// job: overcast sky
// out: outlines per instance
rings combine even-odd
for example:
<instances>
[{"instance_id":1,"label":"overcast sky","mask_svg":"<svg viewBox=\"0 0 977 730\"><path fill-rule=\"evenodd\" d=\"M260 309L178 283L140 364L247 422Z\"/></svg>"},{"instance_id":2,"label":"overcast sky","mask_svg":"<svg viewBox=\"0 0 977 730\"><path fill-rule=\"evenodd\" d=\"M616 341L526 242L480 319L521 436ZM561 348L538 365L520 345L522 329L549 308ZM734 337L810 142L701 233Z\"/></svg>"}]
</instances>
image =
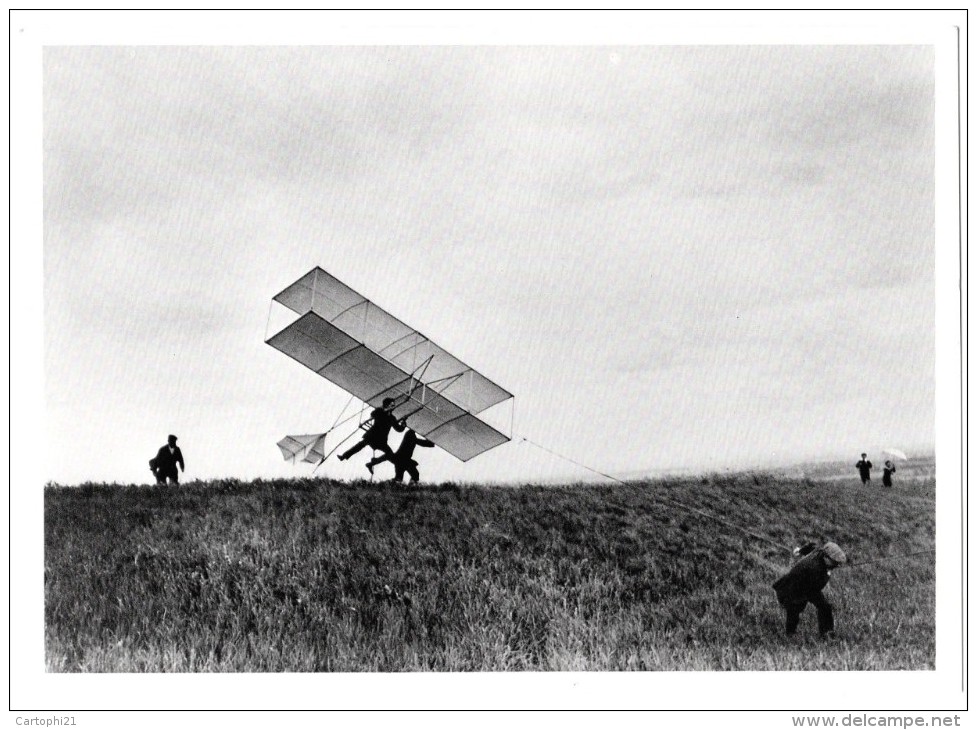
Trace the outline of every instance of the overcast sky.
<instances>
[{"instance_id":1,"label":"overcast sky","mask_svg":"<svg viewBox=\"0 0 977 730\"><path fill-rule=\"evenodd\" d=\"M271 297L318 264L516 395L514 413L500 416L515 441L462 464L441 451L419 453L424 479L528 480L589 474L521 438L603 471L623 475L649 470L730 468L878 453L888 445L918 454L934 445L934 55L927 46L746 46L578 47L46 47L43 54L45 387L47 426L45 477L59 482L148 480L147 461L170 433L179 435L190 477L300 475L311 469L284 464L275 443L284 435L330 427L349 396L265 343ZM331 462L318 473L342 477L365 474L361 464Z\"/></svg>"}]
</instances>

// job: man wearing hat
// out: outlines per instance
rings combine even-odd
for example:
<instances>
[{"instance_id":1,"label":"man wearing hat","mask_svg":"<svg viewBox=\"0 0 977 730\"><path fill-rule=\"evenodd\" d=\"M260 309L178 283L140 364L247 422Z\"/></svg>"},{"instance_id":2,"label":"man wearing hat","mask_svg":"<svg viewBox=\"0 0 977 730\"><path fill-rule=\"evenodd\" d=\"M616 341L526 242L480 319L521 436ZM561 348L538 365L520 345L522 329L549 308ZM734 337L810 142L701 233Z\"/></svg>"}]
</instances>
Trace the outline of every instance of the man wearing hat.
<instances>
[{"instance_id":1,"label":"man wearing hat","mask_svg":"<svg viewBox=\"0 0 977 730\"><path fill-rule=\"evenodd\" d=\"M357 444L338 456L339 461L345 461L365 447L370 446L373 450L382 452L387 459L394 461L394 453L387 442L391 428L399 432L403 431L405 427L404 421L395 419L393 412L396 406L394 398L387 397L383 399L381 407L373 410L371 414L371 424ZM372 459L368 465L371 475L373 463Z\"/></svg>"},{"instance_id":2,"label":"man wearing hat","mask_svg":"<svg viewBox=\"0 0 977 730\"><path fill-rule=\"evenodd\" d=\"M866 453L862 453L861 458L855 465L858 470L860 478L864 486L868 482L869 482L871 478L870 474L873 467L872 463L868 459Z\"/></svg>"},{"instance_id":3,"label":"man wearing hat","mask_svg":"<svg viewBox=\"0 0 977 730\"><path fill-rule=\"evenodd\" d=\"M386 456L375 457L366 465L372 475L374 467L384 461L391 460L395 468L395 474L393 481L397 483L402 483L405 472L410 476L412 484L419 482L418 462L413 457L414 450L418 446L430 448L435 446L435 443L425 438L418 436L413 429L407 428L403 438L392 460Z\"/></svg>"},{"instance_id":4,"label":"man wearing hat","mask_svg":"<svg viewBox=\"0 0 977 730\"><path fill-rule=\"evenodd\" d=\"M155 459L154 473L159 485L167 484L167 478L174 484L179 484L177 465L179 465L181 472L185 470L184 458L180 449L176 444L177 436L170 434L165 445L160 448Z\"/></svg>"},{"instance_id":5,"label":"man wearing hat","mask_svg":"<svg viewBox=\"0 0 977 730\"><path fill-rule=\"evenodd\" d=\"M834 638L834 626L832 606L823 595L823 590L829 581L830 571L847 561L846 556L837 544L828 541L823 547L811 549L805 554L803 548L794 553L802 555L786 575L777 580L773 585L779 603L786 610L786 633L791 636L796 632L801 614L809 603L813 604L817 611L819 633L824 638Z\"/></svg>"}]
</instances>

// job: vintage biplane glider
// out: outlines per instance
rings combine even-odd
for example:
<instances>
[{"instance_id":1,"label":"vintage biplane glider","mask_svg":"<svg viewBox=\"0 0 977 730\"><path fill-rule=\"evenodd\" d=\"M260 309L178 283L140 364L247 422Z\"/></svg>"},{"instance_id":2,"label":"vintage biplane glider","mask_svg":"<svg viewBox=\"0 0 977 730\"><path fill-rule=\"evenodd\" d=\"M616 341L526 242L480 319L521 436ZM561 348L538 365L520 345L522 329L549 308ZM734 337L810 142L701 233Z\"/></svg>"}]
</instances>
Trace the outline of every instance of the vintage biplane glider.
<instances>
[{"instance_id":1,"label":"vintage biplane glider","mask_svg":"<svg viewBox=\"0 0 977 730\"><path fill-rule=\"evenodd\" d=\"M510 440L511 436L486 422L480 415L498 405L513 402L514 396L318 266L273 297L273 306L285 307L286 323L265 342L343 389L364 404L358 427L369 425L361 417L367 407L377 407L388 397L395 400L394 417L408 420L408 426L463 462ZM326 452L326 441L329 434L345 422L339 416L336 423L324 433L285 436L278 444L286 461L321 464L342 442ZM343 441L358 433L356 429Z\"/></svg>"}]
</instances>

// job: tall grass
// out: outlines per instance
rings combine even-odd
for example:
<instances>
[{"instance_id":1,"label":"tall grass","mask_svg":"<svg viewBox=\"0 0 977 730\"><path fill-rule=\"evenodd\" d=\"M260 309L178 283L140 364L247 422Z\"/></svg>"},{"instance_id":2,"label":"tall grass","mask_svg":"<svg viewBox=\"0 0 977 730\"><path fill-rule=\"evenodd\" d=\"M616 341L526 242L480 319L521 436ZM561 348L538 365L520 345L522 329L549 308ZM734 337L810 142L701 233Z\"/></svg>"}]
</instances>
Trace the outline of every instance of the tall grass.
<instances>
[{"instance_id":1,"label":"tall grass","mask_svg":"<svg viewBox=\"0 0 977 730\"><path fill-rule=\"evenodd\" d=\"M623 484L509 487L445 485L409 489L322 479L194 482L175 488L118 485L48 486L45 490L46 661L49 672L223 672L618 670L925 669L934 668L934 555L902 557L934 546L934 484L902 482L895 490L865 489L855 482L819 482L746 475ZM783 617L770 585L789 565L788 547L809 539L838 541L853 561L887 559L836 571L826 593L835 607L839 641L820 642L810 607L795 638L783 636ZM771 540L759 540L693 510L703 511Z\"/></svg>"}]
</instances>

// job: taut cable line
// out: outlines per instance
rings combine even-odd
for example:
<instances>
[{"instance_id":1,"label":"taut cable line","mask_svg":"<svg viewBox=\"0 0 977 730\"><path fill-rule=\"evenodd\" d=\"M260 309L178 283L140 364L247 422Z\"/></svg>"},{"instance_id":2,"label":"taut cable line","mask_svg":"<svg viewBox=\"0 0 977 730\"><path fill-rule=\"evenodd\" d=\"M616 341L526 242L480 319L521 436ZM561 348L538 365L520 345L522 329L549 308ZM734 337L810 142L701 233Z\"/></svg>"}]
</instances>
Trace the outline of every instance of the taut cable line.
<instances>
[{"instance_id":1,"label":"taut cable line","mask_svg":"<svg viewBox=\"0 0 977 730\"><path fill-rule=\"evenodd\" d=\"M859 567L864 565L917 556L927 554L931 554L935 552L935 548L925 550L911 553L888 556L882 556L877 558L844 564L838 567L846 567L850 568Z\"/></svg>"},{"instance_id":2,"label":"taut cable line","mask_svg":"<svg viewBox=\"0 0 977 730\"><path fill-rule=\"evenodd\" d=\"M695 513L746 534L756 539L767 543L787 552L793 552L791 548L741 526L723 519L715 515L695 507L690 506L669 497L659 495L657 499ZM527 438L520 436L522 441L575 465L623 485L628 485L625 481L606 473L592 468L534 442Z\"/></svg>"},{"instance_id":3,"label":"taut cable line","mask_svg":"<svg viewBox=\"0 0 977 730\"><path fill-rule=\"evenodd\" d=\"M735 523L725 520L715 515L666 496L659 495L658 499L688 511L693 512L781 549L792 553L793 549ZM560 454L523 436L518 436L522 441L565 461L591 472L626 486L628 483L617 477L598 470L564 455ZM882 556L877 558L844 564L838 567L854 568L869 564L933 553L935 548L906 554L888 556Z\"/></svg>"}]
</instances>

